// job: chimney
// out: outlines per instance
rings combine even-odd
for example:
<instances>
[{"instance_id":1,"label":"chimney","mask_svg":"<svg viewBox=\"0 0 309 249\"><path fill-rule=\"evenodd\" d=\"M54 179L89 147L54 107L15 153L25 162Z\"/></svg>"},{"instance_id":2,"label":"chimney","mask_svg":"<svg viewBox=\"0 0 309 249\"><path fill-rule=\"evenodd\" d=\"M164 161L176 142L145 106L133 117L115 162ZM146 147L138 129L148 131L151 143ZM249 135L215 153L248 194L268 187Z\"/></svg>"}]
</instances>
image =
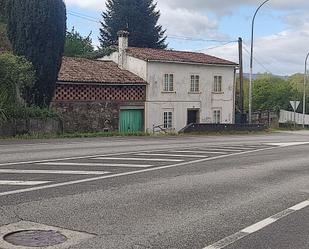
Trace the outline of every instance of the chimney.
<instances>
[{"instance_id":1,"label":"chimney","mask_svg":"<svg viewBox=\"0 0 309 249\"><path fill-rule=\"evenodd\" d=\"M118 66L122 69L124 69L126 60L126 50L128 47L128 40L129 32L125 31L122 30L117 33L118 35L118 45L119 49L118 62Z\"/></svg>"}]
</instances>

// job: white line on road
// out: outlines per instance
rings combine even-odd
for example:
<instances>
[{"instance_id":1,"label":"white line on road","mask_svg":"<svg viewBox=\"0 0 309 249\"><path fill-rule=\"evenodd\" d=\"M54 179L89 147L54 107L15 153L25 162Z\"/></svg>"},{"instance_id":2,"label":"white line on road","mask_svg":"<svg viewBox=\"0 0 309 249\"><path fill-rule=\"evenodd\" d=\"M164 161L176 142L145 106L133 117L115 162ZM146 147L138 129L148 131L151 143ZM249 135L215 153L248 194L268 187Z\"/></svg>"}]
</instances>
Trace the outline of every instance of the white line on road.
<instances>
[{"instance_id":1,"label":"white line on road","mask_svg":"<svg viewBox=\"0 0 309 249\"><path fill-rule=\"evenodd\" d=\"M173 157L183 157L198 158L206 158L209 156L195 155L186 155L182 154L184 155L172 154L161 154L145 153L139 153L141 154L137 154L135 155L142 156L158 156Z\"/></svg>"},{"instance_id":2,"label":"white line on road","mask_svg":"<svg viewBox=\"0 0 309 249\"><path fill-rule=\"evenodd\" d=\"M0 175L1 173L6 174L58 174L77 175L102 175L110 173L111 172L99 171L80 171L58 170L24 170L6 169L0 169Z\"/></svg>"},{"instance_id":3,"label":"white line on road","mask_svg":"<svg viewBox=\"0 0 309 249\"><path fill-rule=\"evenodd\" d=\"M167 162L181 162L185 160L177 159L166 159L150 158L125 158L109 157L98 157L96 158L90 158L93 160L115 160L132 161L150 161Z\"/></svg>"},{"instance_id":4,"label":"white line on road","mask_svg":"<svg viewBox=\"0 0 309 249\"><path fill-rule=\"evenodd\" d=\"M297 211L309 206L309 200L305 201L294 206L290 208L292 210Z\"/></svg>"},{"instance_id":5,"label":"white line on road","mask_svg":"<svg viewBox=\"0 0 309 249\"><path fill-rule=\"evenodd\" d=\"M126 155L135 154L136 152L137 151L132 151L130 152L116 153L104 154L100 154L85 156L67 157L63 158L49 159L37 160L29 161L25 161L6 163L0 163L0 167L4 166L23 165L28 164L32 164L48 162L69 161L68 160L88 159L89 159L97 157L104 157L115 156ZM145 150L139 152L146 153L158 151L163 151L161 150Z\"/></svg>"},{"instance_id":6,"label":"white line on road","mask_svg":"<svg viewBox=\"0 0 309 249\"><path fill-rule=\"evenodd\" d=\"M266 227L282 219L283 218L288 216L309 206L309 200L300 203L292 207L282 211L270 217L265 219L239 231L234 234L220 240L215 243L204 248L202 249L222 249L256 232L261 230Z\"/></svg>"},{"instance_id":7,"label":"white line on road","mask_svg":"<svg viewBox=\"0 0 309 249\"><path fill-rule=\"evenodd\" d=\"M203 154L220 154L224 155L222 154L227 154L227 152L223 152L207 151L187 151L183 150L185 151L172 151L170 152L179 153L188 153Z\"/></svg>"},{"instance_id":8,"label":"white line on road","mask_svg":"<svg viewBox=\"0 0 309 249\"><path fill-rule=\"evenodd\" d=\"M151 167L154 165L149 165L131 164L115 164L97 163L80 163L62 162L48 162L46 163L39 163L40 165L57 166L83 166L100 167L129 167L142 168L146 168Z\"/></svg>"},{"instance_id":9,"label":"white line on road","mask_svg":"<svg viewBox=\"0 0 309 249\"><path fill-rule=\"evenodd\" d=\"M242 152L225 155L216 156L216 157L207 158L199 159L194 161L184 162L172 165L163 166L154 168L143 169L141 170L121 173L117 174L113 174L105 176L96 177L85 179L60 183L57 183L49 185L34 187L25 189L9 191L0 193L0 196L7 196L11 195L18 194L47 189L60 187L73 185L77 184L90 182L119 177L132 175L150 172L177 167L185 166L187 165L201 163L203 162L216 160L234 156L243 155L251 153L264 151L276 149L276 147L269 147L271 148L266 148L249 151ZM131 153L126 153L129 154L133 154Z\"/></svg>"},{"instance_id":10,"label":"white line on road","mask_svg":"<svg viewBox=\"0 0 309 249\"><path fill-rule=\"evenodd\" d=\"M265 219L257 223L242 230L241 231L241 232L248 233L253 233L260 230L269 225L275 222L277 220L272 218L268 218L266 219Z\"/></svg>"},{"instance_id":11,"label":"white line on road","mask_svg":"<svg viewBox=\"0 0 309 249\"><path fill-rule=\"evenodd\" d=\"M0 180L0 185L5 185L22 186L31 186L40 185L48 183L50 183L50 181L12 181Z\"/></svg>"},{"instance_id":12,"label":"white line on road","mask_svg":"<svg viewBox=\"0 0 309 249\"><path fill-rule=\"evenodd\" d=\"M285 143L267 143L267 145L276 146L286 147L293 146L301 145L305 145L309 144L309 142L289 142Z\"/></svg>"},{"instance_id":13,"label":"white line on road","mask_svg":"<svg viewBox=\"0 0 309 249\"><path fill-rule=\"evenodd\" d=\"M222 148L205 148L206 150L213 151L218 151L233 152L239 152L244 150L240 149L231 149L220 147Z\"/></svg>"}]
</instances>

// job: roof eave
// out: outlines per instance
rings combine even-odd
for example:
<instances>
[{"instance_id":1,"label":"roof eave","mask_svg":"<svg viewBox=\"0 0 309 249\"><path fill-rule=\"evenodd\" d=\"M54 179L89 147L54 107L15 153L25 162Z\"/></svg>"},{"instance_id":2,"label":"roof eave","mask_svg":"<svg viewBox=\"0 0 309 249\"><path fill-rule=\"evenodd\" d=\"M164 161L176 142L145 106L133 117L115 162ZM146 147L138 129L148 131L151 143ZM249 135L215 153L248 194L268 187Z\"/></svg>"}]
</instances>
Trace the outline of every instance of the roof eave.
<instances>
[{"instance_id":1,"label":"roof eave","mask_svg":"<svg viewBox=\"0 0 309 249\"><path fill-rule=\"evenodd\" d=\"M184 64L197 65L214 66L223 66L236 67L240 65L238 64L234 64L230 63L232 64L225 63L227 64L209 63L204 63L194 62L178 61L159 60L151 60L149 59L145 61L150 62L167 63Z\"/></svg>"},{"instance_id":2,"label":"roof eave","mask_svg":"<svg viewBox=\"0 0 309 249\"><path fill-rule=\"evenodd\" d=\"M72 84L77 85L81 85L85 84L92 85L106 85L113 86L117 85L121 86L126 85L146 85L149 83L145 82L126 82L122 83L116 82L102 82L84 81L69 81L57 80L57 84L68 85Z\"/></svg>"}]
</instances>

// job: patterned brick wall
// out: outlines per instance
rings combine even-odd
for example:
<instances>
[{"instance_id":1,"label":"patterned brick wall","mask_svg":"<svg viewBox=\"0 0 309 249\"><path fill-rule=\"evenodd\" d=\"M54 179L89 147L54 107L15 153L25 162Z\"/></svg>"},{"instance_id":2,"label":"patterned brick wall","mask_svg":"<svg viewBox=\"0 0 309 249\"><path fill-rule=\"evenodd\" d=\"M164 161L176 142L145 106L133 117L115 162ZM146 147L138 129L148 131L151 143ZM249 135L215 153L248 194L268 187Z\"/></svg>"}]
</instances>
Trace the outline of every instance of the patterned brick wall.
<instances>
[{"instance_id":1,"label":"patterned brick wall","mask_svg":"<svg viewBox=\"0 0 309 249\"><path fill-rule=\"evenodd\" d=\"M127 101L145 101L146 97L146 86L137 85L121 86L98 85L74 84L57 84L54 100L54 102L58 102L73 101L75 102L90 101L102 102L107 101L114 101L118 102Z\"/></svg>"}]
</instances>

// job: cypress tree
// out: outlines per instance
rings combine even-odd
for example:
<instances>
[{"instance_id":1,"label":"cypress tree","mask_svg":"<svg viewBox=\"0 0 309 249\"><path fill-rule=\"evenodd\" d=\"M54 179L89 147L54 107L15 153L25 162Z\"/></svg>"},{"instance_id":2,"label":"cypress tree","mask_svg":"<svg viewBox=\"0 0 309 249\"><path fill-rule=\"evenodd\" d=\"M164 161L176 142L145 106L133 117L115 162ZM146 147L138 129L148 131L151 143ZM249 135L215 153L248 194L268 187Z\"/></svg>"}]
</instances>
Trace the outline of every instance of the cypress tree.
<instances>
[{"instance_id":1,"label":"cypress tree","mask_svg":"<svg viewBox=\"0 0 309 249\"><path fill-rule=\"evenodd\" d=\"M106 4L107 10L102 13L103 20L99 39L102 48L117 44L118 39L117 32L121 30L126 30L130 32L129 41L129 46L140 47L144 47L165 49L167 47L166 42L165 30L163 30L161 25L158 25L158 21L160 17L160 11L156 10L157 5L151 0L108 0Z\"/></svg>"},{"instance_id":2,"label":"cypress tree","mask_svg":"<svg viewBox=\"0 0 309 249\"><path fill-rule=\"evenodd\" d=\"M21 56L25 56L33 65L36 71L37 79L32 90L32 95L33 103L40 106L45 106L49 104L53 96L58 73L60 69L65 40L66 26L66 10L63 0L10 0L7 5L8 33L8 37L11 42L14 54Z\"/></svg>"},{"instance_id":3,"label":"cypress tree","mask_svg":"<svg viewBox=\"0 0 309 249\"><path fill-rule=\"evenodd\" d=\"M0 0L0 22L3 22L5 20L6 10L6 1L8 0Z\"/></svg>"}]
</instances>

